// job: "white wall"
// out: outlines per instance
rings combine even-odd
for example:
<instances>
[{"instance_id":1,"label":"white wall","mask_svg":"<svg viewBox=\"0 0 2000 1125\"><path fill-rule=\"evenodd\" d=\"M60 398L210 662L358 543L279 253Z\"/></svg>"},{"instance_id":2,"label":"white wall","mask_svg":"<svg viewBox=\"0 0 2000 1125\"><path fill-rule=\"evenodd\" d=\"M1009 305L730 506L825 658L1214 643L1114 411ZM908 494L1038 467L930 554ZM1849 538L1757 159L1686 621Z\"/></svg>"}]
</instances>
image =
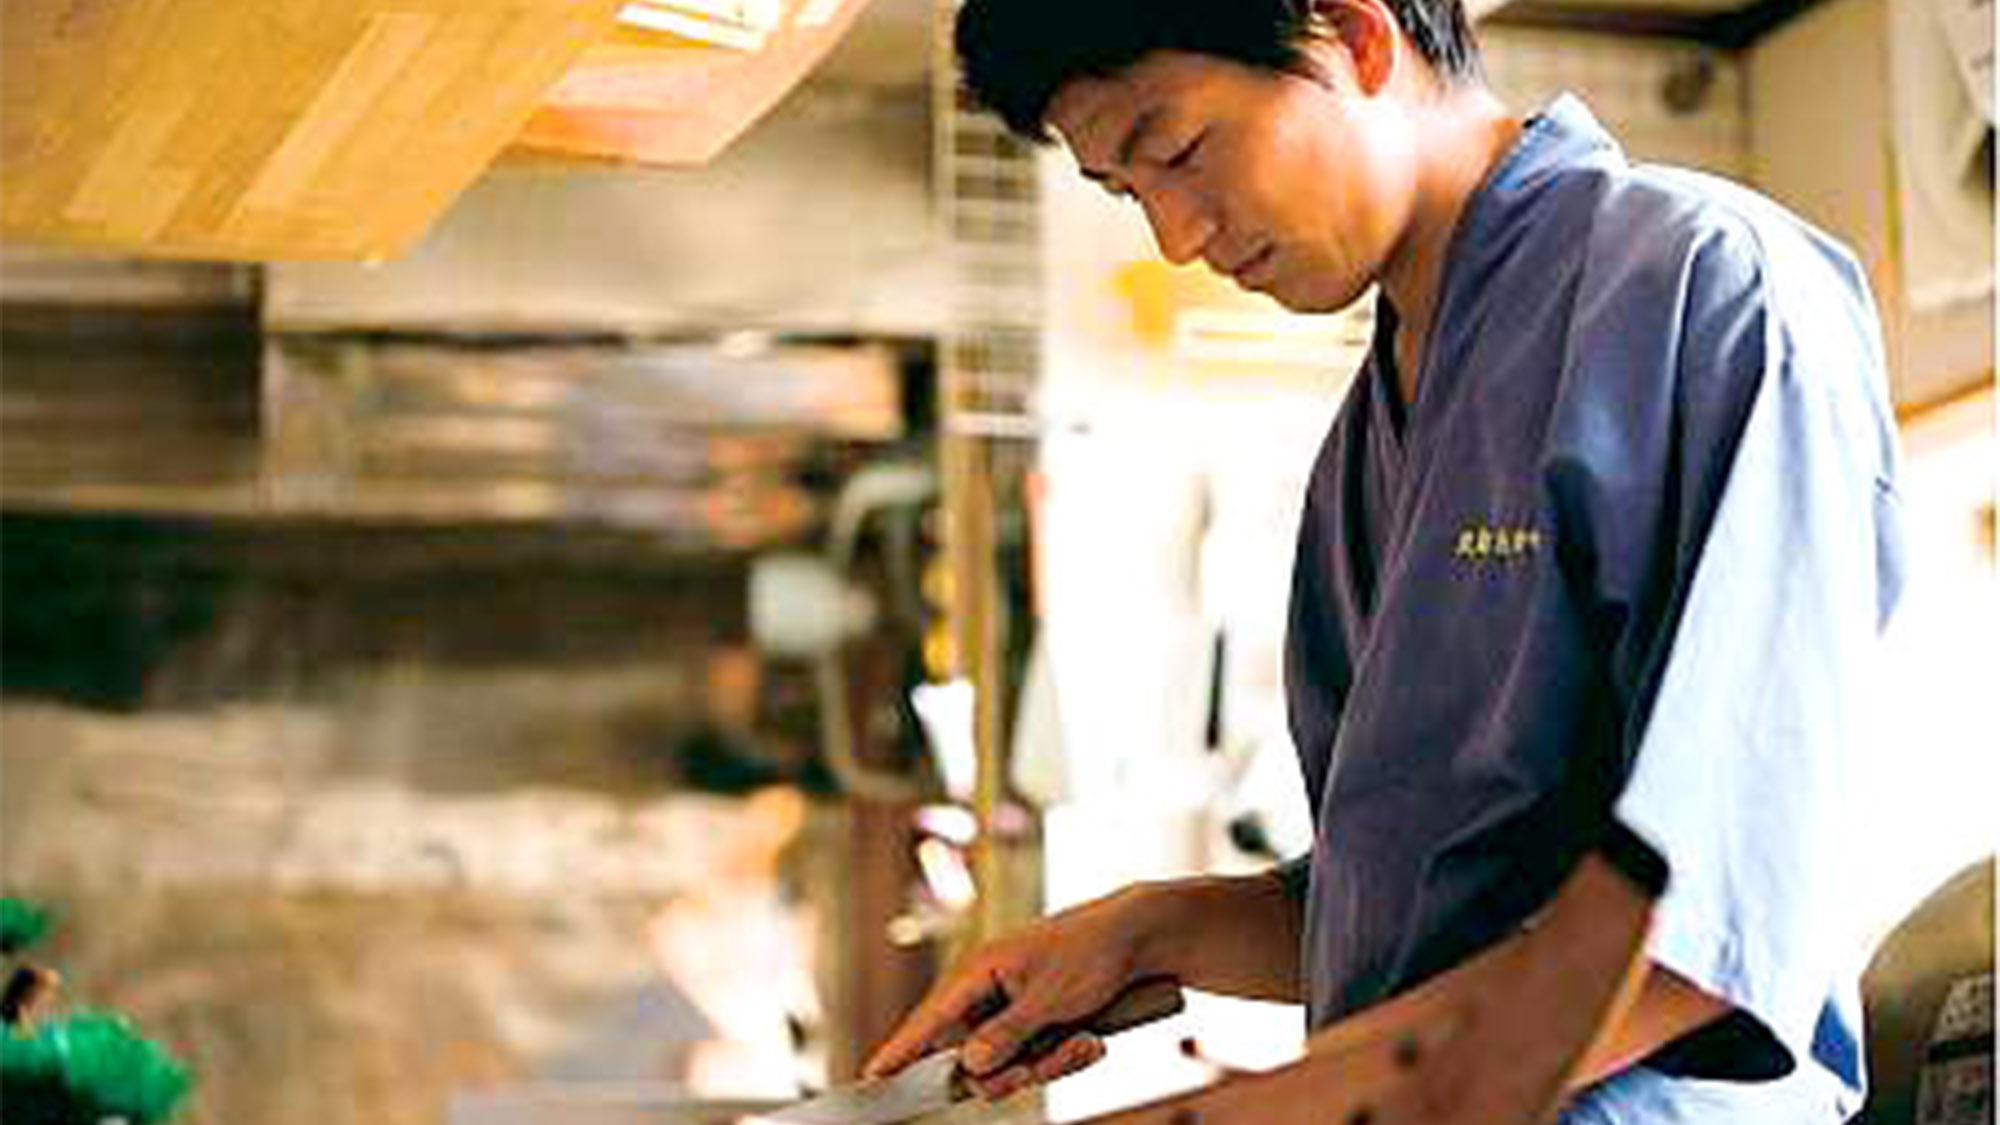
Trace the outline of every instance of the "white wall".
<instances>
[{"instance_id":1,"label":"white wall","mask_svg":"<svg viewBox=\"0 0 2000 1125\"><path fill-rule=\"evenodd\" d=\"M1900 9L1905 0L1834 0L1811 9L1748 52L1751 135L1750 177L1753 184L1850 245L1865 266L1882 311L1895 399L1902 406L1936 402L1988 375L1993 370L1993 297L1939 309L1916 309L1906 297L1905 241L1920 216L1901 205L1896 169L1897 148L1908 141L1896 123L1888 41L1899 23L1915 16Z\"/></svg>"},{"instance_id":2,"label":"white wall","mask_svg":"<svg viewBox=\"0 0 2000 1125\"><path fill-rule=\"evenodd\" d=\"M2000 763L1995 751L1993 678L2000 661L2000 579L1996 579L1992 520L2000 442L1995 433L1995 396L1990 392L1918 418L1904 429L1905 466L1900 488L1910 551L1906 596L1887 635L1867 786L1854 823L1868 843L1852 886L1862 931L1877 939L1959 868L2000 845L2000 829L1993 814L1994 796L2000 792Z\"/></svg>"},{"instance_id":3,"label":"white wall","mask_svg":"<svg viewBox=\"0 0 2000 1125\"><path fill-rule=\"evenodd\" d=\"M1481 31L1490 85L1514 108L1525 113L1538 109L1565 90L1582 98L1634 159L1686 166L1737 179L1747 178L1751 156L1744 70L1739 58L1704 47L1680 42L1496 26ZM1666 95L1669 84L1680 80L1703 92L1676 106Z\"/></svg>"}]
</instances>

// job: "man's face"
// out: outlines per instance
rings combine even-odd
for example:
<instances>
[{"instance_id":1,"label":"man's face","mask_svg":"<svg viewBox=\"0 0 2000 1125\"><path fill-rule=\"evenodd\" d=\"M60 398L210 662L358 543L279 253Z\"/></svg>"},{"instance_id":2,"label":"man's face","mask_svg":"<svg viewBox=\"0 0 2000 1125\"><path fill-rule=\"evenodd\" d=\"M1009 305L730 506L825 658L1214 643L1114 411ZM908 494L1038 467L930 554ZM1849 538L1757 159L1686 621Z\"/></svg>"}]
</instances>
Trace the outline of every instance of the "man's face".
<instances>
[{"instance_id":1,"label":"man's face","mask_svg":"<svg viewBox=\"0 0 2000 1125\"><path fill-rule=\"evenodd\" d=\"M1295 311L1334 311L1349 305L1376 279L1407 223L1415 178L1406 132L1384 100L1360 93L1343 54L1328 50L1322 79L1275 73L1208 56L1175 52L1154 52L1115 76L1078 78L1060 87L1050 105L1047 122L1062 136L1084 175L1142 206L1164 257L1178 264L1200 259L1244 288L1267 293Z\"/></svg>"}]
</instances>

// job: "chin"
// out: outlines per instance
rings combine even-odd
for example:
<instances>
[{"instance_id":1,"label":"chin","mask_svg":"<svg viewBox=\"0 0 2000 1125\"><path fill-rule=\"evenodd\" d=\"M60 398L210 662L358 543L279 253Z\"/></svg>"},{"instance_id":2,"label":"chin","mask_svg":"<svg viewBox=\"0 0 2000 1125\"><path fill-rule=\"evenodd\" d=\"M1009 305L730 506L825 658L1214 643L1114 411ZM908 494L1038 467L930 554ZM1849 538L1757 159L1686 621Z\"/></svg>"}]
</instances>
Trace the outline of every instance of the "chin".
<instances>
[{"instance_id":1,"label":"chin","mask_svg":"<svg viewBox=\"0 0 2000 1125\"><path fill-rule=\"evenodd\" d=\"M1354 286L1350 284L1328 285L1275 278L1264 291L1290 311L1303 314L1330 314L1342 312L1373 290L1369 285Z\"/></svg>"},{"instance_id":2,"label":"chin","mask_svg":"<svg viewBox=\"0 0 2000 1125\"><path fill-rule=\"evenodd\" d=\"M1291 312L1302 314L1331 314L1343 311L1355 303L1360 294L1331 295L1322 291L1299 290L1279 285L1275 285L1264 292Z\"/></svg>"}]
</instances>

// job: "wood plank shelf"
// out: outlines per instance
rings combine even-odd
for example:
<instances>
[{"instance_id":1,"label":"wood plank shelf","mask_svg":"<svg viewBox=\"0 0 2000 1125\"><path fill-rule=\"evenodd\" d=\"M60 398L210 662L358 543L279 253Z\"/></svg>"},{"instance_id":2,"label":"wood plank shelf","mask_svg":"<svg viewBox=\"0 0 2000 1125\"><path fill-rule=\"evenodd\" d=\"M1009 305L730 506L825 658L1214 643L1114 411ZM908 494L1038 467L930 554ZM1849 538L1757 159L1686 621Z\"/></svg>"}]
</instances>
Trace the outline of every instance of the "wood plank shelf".
<instances>
[{"instance_id":1,"label":"wood plank shelf","mask_svg":"<svg viewBox=\"0 0 2000 1125\"><path fill-rule=\"evenodd\" d=\"M511 153L532 160L550 155L661 166L701 165L715 157L769 111L832 50L865 6L868 0L788 0L777 20L755 50L734 49L717 40L704 41L643 28L627 21L589 50L550 92L521 133Z\"/></svg>"},{"instance_id":2,"label":"wood plank shelf","mask_svg":"<svg viewBox=\"0 0 2000 1125\"><path fill-rule=\"evenodd\" d=\"M619 22L627 0L7 0L0 32L0 164L0 237L19 242L150 256L238 260L381 260L407 251L458 195L512 145L543 156L681 165L707 161L772 107L837 41L866 0L788 0L783 4L738 2L750 21L714 11L719 0L644 0L647 10L690 7L684 35ZM714 46L725 29L739 46ZM703 40L703 19L719 32Z\"/></svg>"}]
</instances>

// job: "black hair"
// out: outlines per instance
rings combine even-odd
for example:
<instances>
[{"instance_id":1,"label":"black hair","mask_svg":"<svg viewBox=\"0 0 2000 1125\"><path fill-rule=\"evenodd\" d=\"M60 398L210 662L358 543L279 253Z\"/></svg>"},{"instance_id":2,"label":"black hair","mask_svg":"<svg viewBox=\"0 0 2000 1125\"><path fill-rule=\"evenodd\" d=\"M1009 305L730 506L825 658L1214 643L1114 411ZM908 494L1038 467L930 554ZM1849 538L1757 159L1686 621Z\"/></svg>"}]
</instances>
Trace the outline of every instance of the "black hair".
<instances>
[{"instance_id":1,"label":"black hair","mask_svg":"<svg viewBox=\"0 0 2000 1125\"><path fill-rule=\"evenodd\" d=\"M1204 54L1270 70L1313 74L1304 46L1319 31L1312 0L966 0L955 22L955 44L967 89L977 104L998 114L1015 134L1041 143L1052 140L1045 121L1048 104L1061 86L1077 77L1114 75L1156 50L1172 50ZM1451 84L1481 78L1479 54L1461 0L1386 0L1409 43L1440 78Z\"/></svg>"}]
</instances>

